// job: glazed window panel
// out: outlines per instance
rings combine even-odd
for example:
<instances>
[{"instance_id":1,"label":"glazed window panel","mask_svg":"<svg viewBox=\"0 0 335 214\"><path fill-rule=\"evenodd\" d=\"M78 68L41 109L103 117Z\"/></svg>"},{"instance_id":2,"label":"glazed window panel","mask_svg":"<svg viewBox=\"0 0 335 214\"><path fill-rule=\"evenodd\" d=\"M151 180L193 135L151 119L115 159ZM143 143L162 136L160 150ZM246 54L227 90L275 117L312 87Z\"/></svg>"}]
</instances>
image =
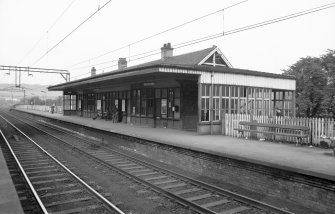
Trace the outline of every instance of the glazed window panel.
<instances>
[{"instance_id":1,"label":"glazed window panel","mask_svg":"<svg viewBox=\"0 0 335 214\"><path fill-rule=\"evenodd\" d=\"M242 114L246 114L247 112L247 99L243 98L240 98L240 109L239 113Z\"/></svg>"},{"instance_id":2,"label":"glazed window panel","mask_svg":"<svg viewBox=\"0 0 335 214\"><path fill-rule=\"evenodd\" d=\"M64 99L63 97L64 101L64 110L71 110L71 95L64 95Z\"/></svg>"},{"instance_id":3,"label":"glazed window panel","mask_svg":"<svg viewBox=\"0 0 335 214\"><path fill-rule=\"evenodd\" d=\"M173 113L174 101L173 103L174 99L174 90L173 88L169 88L168 91L168 113L167 117L172 119L173 117L173 115L174 111Z\"/></svg>"},{"instance_id":4,"label":"glazed window panel","mask_svg":"<svg viewBox=\"0 0 335 214\"><path fill-rule=\"evenodd\" d=\"M161 116L162 118L166 118L167 116L167 99L161 99Z\"/></svg>"},{"instance_id":5,"label":"glazed window panel","mask_svg":"<svg viewBox=\"0 0 335 214\"><path fill-rule=\"evenodd\" d=\"M265 115L269 116L270 114L270 101L268 100L264 100L264 107Z\"/></svg>"},{"instance_id":6,"label":"glazed window panel","mask_svg":"<svg viewBox=\"0 0 335 214\"><path fill-rule=\"evenodd\" d=\"M213 97L213 120L217 121L220 120L220 99L219 97L215 97L214 99Z\"/></svg>"},{"instance_id":7,"label":"glazed window panel","mask_svg":"<svg viewBox=\"0 0 335 214\"><path fill-rule=\"evenodd\" d=\"M179 120L180 118L180 100L179 98L175 98L174 103L175 107L174 105L174 119L175 119Z\"/></svg>"},{"instance_id":8,"label":"glazed window panel","mask_svg":"<svg viewBox=\"0 0 335 214\"><path fill-rule=\"evenodd\" d=\"M232 99L231 100L231 113L233 114L237 114L238 112L238 99L234 99L236 98Z\"/></svg>"},{"instance_id":9,"label":"glazed window panel","mask_svg":"<svg viewBox=\"0 0 335 214\"><path fill-rule=\"evenodd\" d=\"M156 118L160 118L161 116L161 99L156 99L156 113L155 111Z\"/></svg>"},{"instance_id":10,"label":"glazed window panel","mask_svg":"<svg viewBox=\"0 0 335 214\"><path fill-rule=\"evenodd\" d=\"M222 89L222 97L224 97L228 98L230 95L229 96L230 88L229 86L223 86L221 87Z\"/></svg>"},{"instance_id":11,"label":"glazed window panel","mask_svg":"<svg viewBox=\"0 0 335 214\"><path fill-rule=\"evenodd\" d=\"M256 115L262 115L263 108L263 104L262 100L256 100Z\"/></svg>"},{"instance_id":12,"label":"glazed window panel","mask_svg":"<svg viewBox=\"0 0 335 214\"><path fill-rule=\"evenodd\" d=\"M95 110L95 94L88 94L87 106L87 110L90 112L94 112Z\"/></svg>"},{"instance_id":13,"label":"glazed window panel","mask_svg":"<svg viewBox=\"0 0 335 214\"><path fill-rule=\"evenodd\" d=\"M136 115L140 115L140 108L141 102L140 98L141 96L141 92L138 88L138 90L136 90L136 96L135 100L136 98L135 107L135 113Z\"/></svg>"},{"instance_id":14,"label":"glazed window panel","mask_svg":"<svg viewBox=\"0 0 335 214\"><path fill-rule=\"evenodd\" d=\"M209 121L210 115L209 104L210 86L208 85L202 85L202 89L201 108L201 121Z\"/></svg>"},{"instance_id":15,"label":"glazed window panel","mask_svg":"<svg viewBox=\"0 0 335 214\"><path fill-rule=\"evenodd\" d=\"M214 85L213 92L213 97L218 97L219 99L220 93L220 86L218 85Z\"/></svg>"},{"instance_id":16,"label":"glazed window panel","mask_svg":"<svg viewBox=\"0 0 335 214\"><path fill-rule=\"evenodd\" d=\"M208 97L209 95L210 97L210 85L202 85L202 96Z\"/></svg>"},{"instance_id":17,"label":"glazed window panel","mask_svg":"<svg viewBox=\"0 0 335 214\"><path fill-rule=\"evenodd\" d=\"M247 88L245 87L240 87L240 92L239 90L240 94L240 98L246 98L247 96Z\"/></svg>"},{"instance_id":18,"label":"glazed window panel","mask_svg":"<svg viewBox=\"0 0 335 214\"><path fill-rule=\"evenodd\" d=\"M71 101L70 102L71 110L76 110L77 108L77 96L75 95L71 95Z\"/></svg>"},{"instance_id":19,"label":"glazed window panel","mask_svg":"<svg viewBox=\"0 0 335 214\"><path fill-rule=\"evenodd\" d=\"M201 121L209 121L209 98L202 98L201 105Z\"/></svg>"},{"instance_id":20,"label":"glazed window panel","mask_svg":"<svg viewBox=\"0 0 335 214\"><path fill-rule=\"evenodd\" d=\"M234 86L231 87L232 90L231 97L236 98L238 98L238 87Z\"/></svg>"},{"instance_id":21,"label":"glazed window panel","mask_svg":"<svg viewBox=\"0 0 335 214\"><path fill-rule=\"evenodd\" d=\"M247 93L247 97L248 101L247 105L248 109L248 114L254 114L255 106L255 88L248 88Z\"/></svg>"},{"instance_id":22,"label":"glazed window panel","mask_svg":"<svg viewBox=\"0 0 335 214\"><path fill-rule=\"evenodd\" d=\"M223 98L221 102L222 102L222 108L221 108L223 113L229 113L229 98Z\"/></svg>"}]
</instances>

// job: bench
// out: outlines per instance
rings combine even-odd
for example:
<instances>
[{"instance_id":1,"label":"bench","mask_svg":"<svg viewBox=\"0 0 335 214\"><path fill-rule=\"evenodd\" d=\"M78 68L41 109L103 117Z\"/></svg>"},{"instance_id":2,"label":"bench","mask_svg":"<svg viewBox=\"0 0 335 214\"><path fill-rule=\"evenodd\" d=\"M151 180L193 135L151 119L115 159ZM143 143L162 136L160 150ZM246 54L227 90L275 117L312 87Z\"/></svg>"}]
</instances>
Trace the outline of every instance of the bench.
<instances>
[{"instance_id":1,"label":"bench","mask_svg":"<svg viewBox=\"0 0 335 214\"><path fill-rule=\"evenodd\" d=\"M309 127L304 126L286 125L278 124L262 123L252 122L240 121L239 124L240 126L244 126L244 128L234 128L234 130L236 130L243 136L244 136L244 132L257 133L261 133L271 135L275 138L275 135L278 135L290 137L297 137L297 144L302 142L302 139L305 138L309 137ZM261 130L260 130L256 128L261 127L266 128Z\"/></svg>"}]
</instances>

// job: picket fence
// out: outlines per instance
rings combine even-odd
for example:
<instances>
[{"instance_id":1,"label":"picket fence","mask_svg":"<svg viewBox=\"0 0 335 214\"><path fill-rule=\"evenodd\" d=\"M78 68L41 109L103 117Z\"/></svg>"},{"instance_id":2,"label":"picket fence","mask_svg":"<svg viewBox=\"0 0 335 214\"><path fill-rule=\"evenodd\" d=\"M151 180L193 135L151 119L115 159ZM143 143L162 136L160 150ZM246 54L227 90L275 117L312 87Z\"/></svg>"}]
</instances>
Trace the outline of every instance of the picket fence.
<instances>
[{"instance_id":1,"label":"picket fence","mask_svg":"<svg viewBox=\"0 0 335 214\"><path fill-rule=\"evenodd\" d=\"M238 132L233 128L238 128L239 121L252 121L262 123L269 123L276 124L289 125L306 126L310 128L310 137L304 139L302 143L308 144L319 145L323 137L335 137L335 122L333 118L315 118L285 117L279 116L273 117L263 116L259 116L240 114L226 114L222 123L225 126L222 126L222 134L227 136L238 137ZM276 141L295 142L298 140L293 137L280 136L276 136ZM258 134L253 134L253 137L257 137L259 139L264 138L268 138L261 133L256 133ZM246 132L245 137L249 137L252 135Z\"/></svg>"}]
</instances>

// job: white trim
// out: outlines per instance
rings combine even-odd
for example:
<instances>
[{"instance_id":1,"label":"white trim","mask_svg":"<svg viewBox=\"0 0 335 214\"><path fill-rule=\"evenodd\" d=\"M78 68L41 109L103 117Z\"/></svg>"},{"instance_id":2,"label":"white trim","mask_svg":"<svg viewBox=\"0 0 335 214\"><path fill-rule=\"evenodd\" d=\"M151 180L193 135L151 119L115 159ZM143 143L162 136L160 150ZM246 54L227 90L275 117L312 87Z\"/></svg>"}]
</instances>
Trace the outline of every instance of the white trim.
<instances>
[{"instance_id":1,"label":"white trim","mask_svg":"<svg viewBox=\"0 0 335 214\"><path fill-rule=\"evenodd\" d=\"M233 68L233 67L227 59L223 54L217 46L216 48L211 51L205 58L198 63L198 65L207 64L213 64L211 63L205 63L207 59L217 52L218 52L218 53L224 62L226 63L229 68ZM214 64L217 65L221 65L219 64ZM221 66L223 66L222 64ZM214 59L215 61L215 58Z\"/></svg>"},{"instance_id":2,"label":"white trim","mask_svg":"<svg viewBox=\"0 0 335 214\"><path fill-rule=\"evenodd\" d=\"M270 77L256 76L240 74L224 73L214 73L213 84L230 85L246 86L255 87L274 89L289 90L296 90L296 81L293 79L287 79ZM160 67L159 72L179 73L190 74L195 74L200 75L200 84L211 84L211 72L199 71L185 69L169 68L164 68Z\"/></svg>"}]
</instances>

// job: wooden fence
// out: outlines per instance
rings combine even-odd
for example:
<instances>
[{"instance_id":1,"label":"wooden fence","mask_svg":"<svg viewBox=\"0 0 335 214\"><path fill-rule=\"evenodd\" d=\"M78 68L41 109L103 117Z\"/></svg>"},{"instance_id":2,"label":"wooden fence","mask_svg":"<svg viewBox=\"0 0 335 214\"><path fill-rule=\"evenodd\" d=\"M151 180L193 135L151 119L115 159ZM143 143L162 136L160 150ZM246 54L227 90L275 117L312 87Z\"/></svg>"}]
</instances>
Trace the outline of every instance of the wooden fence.
<instances>
[{"instance_id":1,"label":"wooden fence","mask_svg":"<svg viewBox=\"0 0 335 214\"><path fill-rule=\"evenodd\" d=\"M226 114L224 118L222 129L222 134L229 136L238 137L238 132L233 129L239 127L238 123L241 121L252 121L262 123L267 123L289 125L306 126L310 128L310 136L302 142L308 144L311 143L314 145L319 145L322 138L322 136L331 137L335 137L335 122L333 118L301 118L297 117L293 118L285 117L278 117L258 116L254 116L242 114ZM296 138L292 137L280 136L276 136L276 141L296 142ZM253 136L259 139L266 138L263 134L259 133L257 134L253 134ZM251 137L252 134L246 133L245 137Z\"/></svg>"}]
</instances>

